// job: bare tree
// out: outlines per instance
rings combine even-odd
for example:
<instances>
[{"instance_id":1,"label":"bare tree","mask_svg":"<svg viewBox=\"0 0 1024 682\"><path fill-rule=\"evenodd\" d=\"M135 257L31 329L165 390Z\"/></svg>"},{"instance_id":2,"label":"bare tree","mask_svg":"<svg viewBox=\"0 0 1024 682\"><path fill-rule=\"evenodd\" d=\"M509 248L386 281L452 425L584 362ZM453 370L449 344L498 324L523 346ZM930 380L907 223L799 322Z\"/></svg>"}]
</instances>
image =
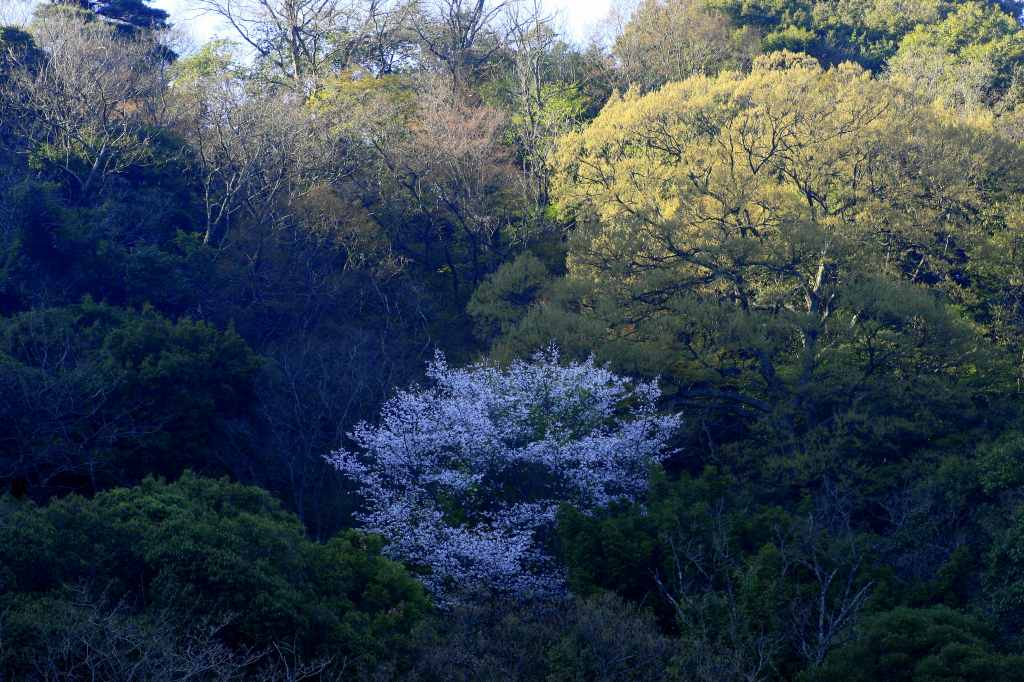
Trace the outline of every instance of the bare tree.
<instances>
[{"instance_id":1,"label":"bare tree","mask_svg":"<svg viewBox=\"0 0 1024 682\"><path fill-rule=\"evenodd\" d=\"M34 7L36 3L32 0L5 0L0 5L0 26L26 26L30 21Z\"/></svg>"},{"instance_id":2,"label":"bare tree","mask_svg":"<svg viewBox=\"0 0 1024 682\"><path fill-rule=\"evenodd\" d=\"M351 512L346 499L339 493L343 486L342 477L324 461L323 455L341 442L352 425L368 417L390 394L394 386L408 383L420 370L419 361L427 349L414 347L415 339L402 342L409 334L402 310L396 306L387 309L382 330L356 324L335 331L329 340L289 339L265 350L271 360L258 385L258 406L267 428L266 442L273 476L266 486L280 492L315 537L325 538L335 531L338 519ZM374 291L361 291L347 300L352 318L366 318L365 306L381 306L382 300L363 301L361 294L376 298Z\"/></svg>"},{"instance_id":3,"label":"bare tree","mask_svg":"<svg viewBox=\"0 0 1024 682\"><path fill-rule=\"evenodd\" d=\"M22 665L33 671L32 679L41 682L70 682L83 679L178 681L207 680L227 681L241 679L265 654L252 652L234 652L219 641L218 635L226 622L201 622L184 629L175 614L165 610L141 616L133 613L124 601L110 602L108 596L82 585L69 586L62 600L51 605L47 631L29 647L21 646ZM0 653L3 648L2 630L7 614L0 613Z\"/></svg>"},{"instance_id":4,"label":"bare tree","mask_svg":"<svg viewBox=\"0 0 1024 682\"><path fill-rule=\"evenodd\" d=\"M105 179L134 165L147 164L151 158L152 128L164 122L166 113L165 93L167 64L159 44L152 35L123 36L105 22L87 20L72 12L52 11L39 15L32 26L32 34L46 55L36 63L19 64L4 87L2 97L16 108L13 126L15 133L28 141L32 150L44 150L44 157L70 179L83 198L100 189Z\"/></svg>"},{"instance_id":5,"label":"bare tree","mask_svg":"<svg viewBox=\"0 0 1024 682\"><path fill-rule=\"evenodd\" d=\"M266 648L231 648L222 641L222 632L232 621L232 617L203 618L187 624L181 613L168 608L154 608L141 612L124 599L113 600L107 592L88 585L69 585L59 599L51 603L45 630L27 647L23 641L18 652L22 659L19 663L31 672L32 682L74 682L80 680L148 680L154 682L225 682L246 680L295 682L321 678L333 661L328 659L306 660L288 643L276 642ZM9 615L0 611L0 657L5 653L4 625Z\"/></svg>"},{"instance_id":6,"label":"bare tree","mask_svg":"<svg viewBox=\"0 0 1024 682\"><path fill-rule=\"evenodd\" d=\"M507 227L521 209L518 194L513 192L516 176L509 148L502 142L507 118L495 108L471 103L459 93L454 93L449 80L442 74L425 74L417 81L417 91L381 87L342 93L329 110L343 114L335 119L359 157L360 174L367 193L376 195L377 210L391 215L384 220L395 227L392 236L397 255L449 275L454 295L465 295L464 284L476 284L488 270L488 258L502 242Z\"/></svg>"},{"instance_id":7,"label":"bare tree","mask_svg":"<svg viewBox=\"0 0 1024 682\"><path fill-rule=\"evenodd\" d=\"M513 95L516 115L510 123L520 149L520 161L526 196L538 213L549 203L550 175L547 160L559 136L569 130L575 122L571 108L563 105L570 103L575 93L576 74L562 73L556 56L561 40L552 15L545 13L541 0L532 0L531 4L518 4L510 6L506 13L506 30L509 49L512 55Z\"/></svg>"},{"instance_id":8,"label":"bare tree","mask_svg":"<svg viewBox=\"0 0 1024 682\"><path fill-rule=\"evenodd\" d=\"M728 18L718 11L697 0L644 0L630 12L624 10L618 14L619 24L615 33L613 48L624 85L635 84L646 90L655 88L669 81L682 80L694 75L711 75L724 68L747 68L759 48L759 37L749 29L736 30L730 24Z\"/></svg>"},{"instance_id":9,"label":"bare tree","mask_svg":"<svg viewBox=\"0 0 1024 682\"><path fill-rule=\"evenodd\" d=\"M445 614L444 628L425 629L413 635L410 642L416 653L411 679L464 680L487 680L493 682L516 682L524 680L585 679L591 682L661 682L675 678L668 673L678 646L674 640L660 632L650 613L609 593L586 599L575 599L550 603L529 603L501 600L463 605ZM553 650L571 652L571 659L551 655Z\"/></svg>"},{"instance_id":10,"label":"bare tree","mask_svg":"<svg viewBox=\"0 0 1024 682\"><path fill-rule=\"evenodd\" d=\"M412 29L415 13L415 4L411 2L398 2L388 6L379 6L373 11L368 12L357 56L362 66L378 77L387 75L413 65L416 61L418 49L416 32Z\"/></svg>"},{"instance_id":11,"label":"bare tree","mask_svg":"<svg viewBox=\"0 0 1024 682\"><path fill-rule=\"evenodd\" d=\"M386 0L195 0L199 8L223 18L259 57L272 65L281 77L308 93L315 90L328 73L351 66L359 53L371 45L377 52L377 60L385 64L393 64L394 55L381 53L391 43L381 42L394 34L396 19L404 15L399 9L386 6Z\"/></svg>"},{"instance_id":12,"label":"bare tree","mask_svg":"<svg viewBox=\"0 0 1024 682\"><path fill-rule=\"evenodd\" d=\"M490 246L507 220L501 209L500 193L509 180L508 154L499 141L504 117L499 112L488 107L472 107L455 99L439 96L425 98L407 159L411 165L408 169L429 192L432 200L450 222L454 224L468 242L472 267L470 278L474 288L484 273L481 261L484 249Z\"/></svg>"},{"instance_id":13,"label":"bare tree","mask_svg":"<svg viewBox=\"0 0 1024 682\"><path fill-rule=\"evenodd\" d=\"M456 90L466 83L472 73L492 58L505 44L506 35L501 21L507 9L516 4L517 0L418 0L418 18L413 25L424 49L440 62Z\"/></svg>"},{"instance_id":14,"label":"bare tree","mask_svg":"<svg viewBox=\"0 0 1024 682\"><path fill-rule=\"evenodd\" d=\"M865 539L851 526L848 495L828 480L815 497L815 509L804 517L782 519L775 528L775 537L760 557L752 557L737 545L733 523L745 513L720 499L712 503L701 520L682 521L663 537L669 559L667 567L653 577L663 597L674 610L685 646L679 662L691 680L757 682L777 677L776 662L788 653L802 657L810 667L819 665L832 649L846 641L873 586L862 570L866 560Z\"/></svg>"},{"instance_id":15,"label":"bare tree","mask_svg":"<svg viewBox=\"0 0 1024 682\"><path fill-rule=\"evenodd\" d=\"M775 671L774 662L784 644L782 635L767 623L752 622L745 611L740 584L744 578L743 558L730 541L726 504L721 499L710 508L710 534L705 534L682 528L666 539L669 548L670 568L664 575L656 573L655 580L663 597L670 603L683 630L682 636L686 644L681 662L691 678L705 682L760 682L770 679Z\"/></svg>"},{"instance_id":16,"label":"bare tree","mask_svg":"<svg viewBox=\"0 0 1024 682\"><path fill-rule=\"evenodd\" d=\"M218 54L220 61L211 73L182 73L174 84L177 125L182 135L190 144L201 187L206 219L204 243L218 247L231 237L233 224L243 220L251 229L271 230L284 224L294 217L297 202L308 192L319 186L330 185L348 172L347 166L337 154L336 140L326 126L306 109L296 105L297 95L252 88L248 78L233 69L228 55Z\"/></svg>"},{"instance_id":17,"label":"bare tree","mask_svg":"<svg viewBox=\"0 0 1024 682\"><path fill-rule=\"evenodd\" d=\"M849 635L861 609L870 595L873 583L865 577L862 570L865 560L863 541L851 526L847 500L843 492L831 481L826 481L816 499L816 509L789 531L780 533L777 543L784 561L784 574L809 583L811 589L806 592L806 598L793 600L791 607L792 636L798 652L813 667L821 664L829 652Z\"/></svg>"}]
</instances>

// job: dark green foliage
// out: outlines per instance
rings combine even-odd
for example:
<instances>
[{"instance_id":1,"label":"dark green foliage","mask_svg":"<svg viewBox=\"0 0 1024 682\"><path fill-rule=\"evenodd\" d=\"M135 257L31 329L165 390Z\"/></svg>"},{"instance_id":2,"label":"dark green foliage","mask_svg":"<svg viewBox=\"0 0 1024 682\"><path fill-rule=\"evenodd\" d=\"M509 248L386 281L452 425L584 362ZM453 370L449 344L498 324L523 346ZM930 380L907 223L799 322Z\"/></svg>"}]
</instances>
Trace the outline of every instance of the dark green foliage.
<instances>
[{"instance_id":1,"label":"dark green foliage","mask_svg":"<svg viewBox=\"0 0 1024 682\"><path fill-rule=\"evenodd\" d=\"M591 519L567 508L560 517L559 536L573 589L584 594L600 589L613 590L636 603L651 604L665 629L679 636L681 649L675 663L686 679L738 679L771 668L790 676L821 661L830 648L843 639L883 576L870 566L876 543L870 536L851 530L841 493L826 489L787 510L757 501L733 479L709 469L698 477L682 476L675 482L658 475L645 503Z\"/></svg>"},{"instance_id":2,"label":"dark green foliage","mask_svg":"<svg viewBox=\"0 0 1024 682\"><path fill-rule=\"evenodd\" d=\"M69 206L57 183L26 180L6 189L8 219L6 240L0 242L0 312L9 313L44 304L76 303L84 294L117 305L141 305L148 302L162 311L177 315L193 307L209 272L210 254L203 254L191 232L192 206L178 168L170 167L158 172L150 169L95 206Z\"/></svg>"},{"instance_id":3,"label":"dark green foliage","mask_svg":"<svg viewBox=\"0 0 1024 682\"><path fill-rule=\"evenodd\" d=\"M490 680L509 682L532 680L555 682L574 682L584 680L596 682L649 682L678 679L671 672L675 644L657 630L649 614L609 594L600 594L586 599L577 599L553 605L527 605L503 602L460 607L418 629L413 639L417 663L406 679L440 682Z\"/></svg>"},{"instance_id":4,"label":"dark green foliage","mask_svg":"<svg viewBox=\"0 0 1024 682\"><path fill-rule=\"evenodd\" d=\"M856 640L832 652L821 667L802 675L801 680L839 682L876 682L880 680L895 682L980 682L992 680L1011 682L1024 679L1024 656L1000 653L995 632L982 618L941 606L924 609L900 608L867 617L859 627Z\"/></svg>"},{"instance_id":5,"label":"dark green foliage","mask_svg":"<svg viewBox=\"0 0 1024 682\"><path fill-rule=\"evenodd\" d=\"M380 557L378 540L350 532L321 545L307 540L297 519L263 490L186 474L173 484L147 478L139 487L103 492L91 500L71 495L43 507L6 501L0 519L0 565L6 646L0 656L0 668L16 679L29 672L20 666L67 626L64 613L83 606L75 594L87 594L100 603L120 604L124 615L143 627L149 619L158 617L183 626L194 622L220 625L217 640L236 651L265 649L277 643L296 648L306 660L330 655L340 670L398 654L412 625L426 612L426 601L421 588L400 566Z\"/></svg>"},{"instance_id":6,"label":"dark green foliage","mask_svg":"<svg viewBox=\"0 0 1024 682\"><path fill-rule=\"evenodd\" d=\"M185 319L174 323L149 310L138 313L88 301L78 305L27 312L0 321L0 450L5 484L42 494L70 487L90 490L138 481L148 473L173 475L190 466L203 470L242 472L252 465L245 460L247 420L253 411L253 387L261 362L233 331L221 332L206 324ZM227 459L228 452L241 449L234 459Z\"/></svg>"},{"instance_id":7,"label":"dark green foliage","mask_svg":"<svg viewBox=\"0 0 1024 682\"><path fill-rule=\"evenodd\" d=\"M536 302L544 289L550 282L551 276L543 262L528 251L510 262L503 265L476 289L467 306L467 311L474 319L478 336L483 340L491 340L510 331L522 318L532 304Z\"/></svg>"},{"instance_id":8,"label":"dark green foliage","mask_svg":"<svg viewBox=\"0 0 1024 682\"><path fill-rule=\"evenodd\" d=\"M988 553L984 578L985 586L993 608L1012 632L1019 633L1024 622L1024 509L1018 509L1013 514L1007 529L997 537Z\"/></svg>"},{"instance_id":9,"label":"dark green foliage","mask_svg":"<svg viewBox=\"0 0 1024 682\"><path fill-rule=\"evenodd\" d=\"M0 27L0 493L0 582L0 679L23 680L600 680L945 682L1024 679L1024 180L1024 37L1019 0L648 0L605 45L575 46L549 22L485 12L499 2L387 3L387 16L319 15L298 27L257 20L252 65L221 41L175 63L165 39L170 17L146 0L52 0L23 28ZM375 539L349 530L361 502L323 459L398 389L415 383L436 349L453 362L518 359L556 342L564 359L594 356L618 372L661 382L664 410L683 413L685 428L642 499L591 515L563 507L554 539L572 593L559 603L471 603L432 612L420 587Z\"/></svg>"}]
</instances>

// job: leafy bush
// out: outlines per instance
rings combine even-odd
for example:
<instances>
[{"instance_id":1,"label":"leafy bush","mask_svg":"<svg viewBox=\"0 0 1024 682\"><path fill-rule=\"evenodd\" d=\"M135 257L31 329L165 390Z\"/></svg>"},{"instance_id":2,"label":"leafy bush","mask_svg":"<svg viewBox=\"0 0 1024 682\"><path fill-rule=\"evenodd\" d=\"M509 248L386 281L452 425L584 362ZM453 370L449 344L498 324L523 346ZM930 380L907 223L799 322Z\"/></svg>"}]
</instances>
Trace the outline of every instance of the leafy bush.
<instances>
[{"instance_id":1,"label":"leafy bush","mask_svg":"<svg viewBox=\"0 0 1024 682\"><path fill-rule=\"evenodd\" d=\"M0 581L5 640L0 669L17 679L29 672L21 666L78 623L83 613L99 613L150 633L154 623L177 625L187 634L190 622L217 627L216 643L235 651L263 652L278 643L309 659L328 657L338 669L367 664L400 651L411 627L429 608L421 587L400 566L380 556L380 540L351 531L320 545L307 539L298 520L263 490L186 474L174 484L148 478L138 487L109 490L90 499L70 495L43 507L7 500L0 515Z\"/></svg>"},{"instance_id":2,"label":"leafy bush","mask_svg":"<svg viewBox=\"0 0 1024 682\"><path fill-rule=\"evenodd\" d=\"M1024 656L1005 655L998 652L993 629L979 618L940 605L924 609L898 608L866 618L860 627L858 639L832 653L821 668L809 672L802 678L809 681L853 682L885 680L889 682L980 682L991 680L1010 682L1024 679Z\"/></svg>"},{"instance_id":3,"label":"leafy bush","mask_svg":"<svg viewBox=\"0 0 1024 682\"><path fill-rule=\"evenodd\" d=\"M44 494L67 488L94 490L115 484L132 484L150 473L175 476L188 466L221 473L242 469L244 465L225 460L229 441L242 446L237 435L250 415L254 380L261 361L234 331L222 332L207 324L184 319L174 323L149 310L138 313L86 300L83 304L23 313L0 321L0 475L12 486L27 486L32 493Z\"/></svg>"}]
</instances>

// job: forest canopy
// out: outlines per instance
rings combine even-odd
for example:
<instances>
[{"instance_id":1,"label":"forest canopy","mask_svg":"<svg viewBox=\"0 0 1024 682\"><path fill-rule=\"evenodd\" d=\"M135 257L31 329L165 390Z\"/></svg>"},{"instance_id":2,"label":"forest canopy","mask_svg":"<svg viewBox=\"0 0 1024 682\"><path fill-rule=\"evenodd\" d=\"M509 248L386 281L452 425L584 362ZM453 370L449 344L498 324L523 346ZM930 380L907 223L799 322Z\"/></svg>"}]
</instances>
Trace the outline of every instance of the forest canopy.
<instances>
[{"instance_id":1,"label":"forest canopy","mask_svg":"<svg viewBox=\"0 0 1024 682\"><path fill-rule=\"evenodd\" d=\"M526 0L190 0L187 9L217 18L228 36L197 45L182 33L186 20L140 0L43 0L28 11L0 10L0 680L681 680L691 681L1018 680L1024 660L1024 5L990 0L646 0L618 5L587 39L573 39L543 3Z\"/></svg>"}]
</instances>

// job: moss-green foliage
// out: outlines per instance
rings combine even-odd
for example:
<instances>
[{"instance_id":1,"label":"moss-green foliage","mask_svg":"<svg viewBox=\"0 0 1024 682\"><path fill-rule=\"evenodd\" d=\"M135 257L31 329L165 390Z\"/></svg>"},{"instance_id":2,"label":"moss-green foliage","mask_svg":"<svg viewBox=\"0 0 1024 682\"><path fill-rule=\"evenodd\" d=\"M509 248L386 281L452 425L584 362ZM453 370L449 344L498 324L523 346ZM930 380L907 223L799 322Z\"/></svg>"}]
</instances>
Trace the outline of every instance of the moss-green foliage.
<instances>
[{"instance_id":1,"label":"moss-green foliage","mask_svg":"<svg viewBox=\"0 0 1024 682\"><path fill-rule=\"evenodd\" d=\"M0 667L17 679L30 672L20 667L61 623L61 609L74 608L75 588L122 606L139 621L162 613L184 627L192 623L224 624L218 639L236 649L269 647L276 643L296 647L305 657L334 656L339 666L365 664L396 654L411 626L425 613L426 601L420 586L398 565L379 556L380 541L351 531L320 545L307 539L298 520L263 490L186 474L174 484L148 478L139 487L107 491L91 499L69 496L42 507L6 500L0 518L0 579L3 589L5 641Z\"/></svg>"},{"instance_id":2,"label":"moss-green foliage","mask_svg":"<svg viewBox=\"0 0 1024 682\"><path fill-rule=\"evenodd\" d=\"M510 331L522 318L532 304L536 302L552 278L542 260L528 252L503 265L477 288L467 306L467 311L474 319L479 337L484 340L490 340Z\"/></svg>"},{"instance_id":3,"label":"moss-green foliage","mask_svg":"<svg viewBox=\"0 0 1024 682\"><path fill-rule=\"evenodd\" d=\"M927 97L939 97L953 107L973 108L997 102L1004 97L1018 79L1018 72L1024 65L1024 34L1019 20L997 7L980 2L968 2L960 5L940 22L918 26L903 38L898 51L892 58L890 66L895 78L910 89L919 89ZM1002 106L1017 104L1014 100Z\"/></svg>"}]
</instances>

